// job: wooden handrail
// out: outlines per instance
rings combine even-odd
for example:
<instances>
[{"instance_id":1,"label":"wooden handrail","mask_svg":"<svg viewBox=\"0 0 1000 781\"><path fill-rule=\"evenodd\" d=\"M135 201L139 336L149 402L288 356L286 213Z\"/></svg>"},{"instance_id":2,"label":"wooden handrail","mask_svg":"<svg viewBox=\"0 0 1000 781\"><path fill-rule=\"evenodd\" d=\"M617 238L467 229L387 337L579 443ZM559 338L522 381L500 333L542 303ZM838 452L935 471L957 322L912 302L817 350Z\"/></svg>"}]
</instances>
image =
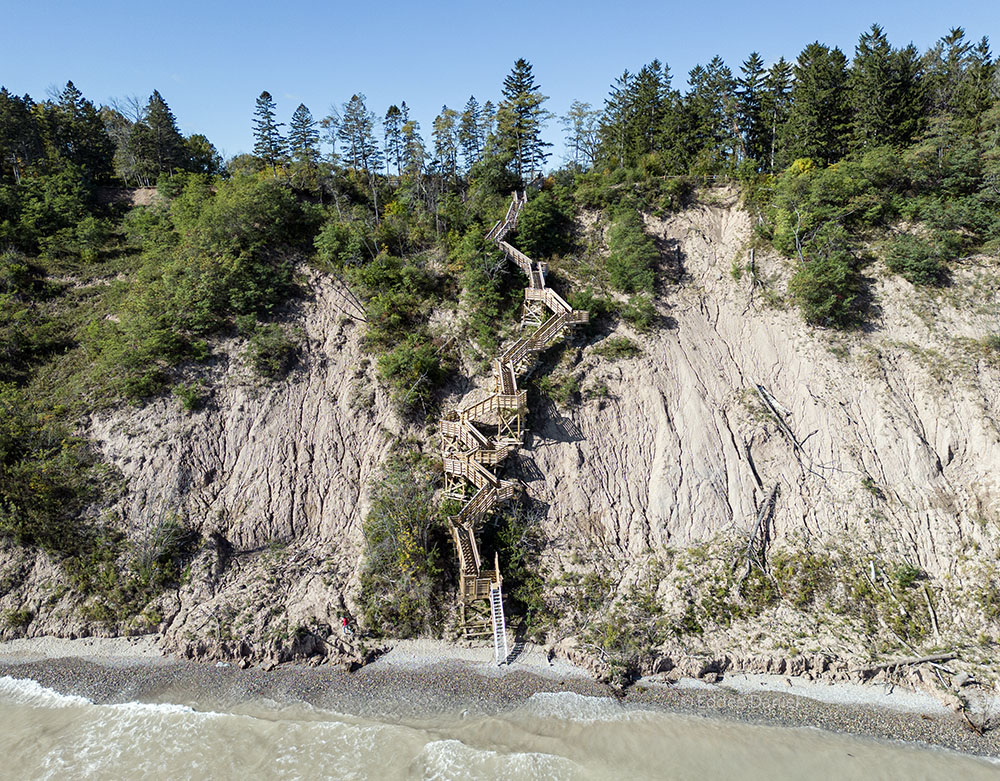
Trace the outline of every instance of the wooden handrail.
<instances>
[{"instance_id":1,"label":"wooden handrail","mask_svg":"<svg viewBox=\"0 0 1000 781\"><path fill-rule=\"evenodd\" d=\"M528 357L545 349L570 325L588 322L589 313L575 310L546 283L547 263L534 261L505 240L505 236L516 230L520 212L527 202L527 192L515 192L503 220L497 222L486 235L528 278L530 286L525 289L525 301L541 301L552 313L535 331L508 344L493 361L494 393L455 412L448 412L440 427L443 440L443 469L448 479L461 478L462 484L446 483L445 494L452 497L468 496L469 484L476 489L450 521L460 566L460 601L466 603L489 598L491 585L501 583L499 562L495 553L494 571L483 570L474 530L476 524L494 510L497 505L513 498L520 484L500 479L493 470L520 448L522 440L522 419L527 410L527 392L518 388L518 374L529 364ZM537 323L540 317L536 306L529 317L527 311L521 323ZM495 433L488 435L475 426L476 422L495 427Z\"/></svg>"}]
</instances>

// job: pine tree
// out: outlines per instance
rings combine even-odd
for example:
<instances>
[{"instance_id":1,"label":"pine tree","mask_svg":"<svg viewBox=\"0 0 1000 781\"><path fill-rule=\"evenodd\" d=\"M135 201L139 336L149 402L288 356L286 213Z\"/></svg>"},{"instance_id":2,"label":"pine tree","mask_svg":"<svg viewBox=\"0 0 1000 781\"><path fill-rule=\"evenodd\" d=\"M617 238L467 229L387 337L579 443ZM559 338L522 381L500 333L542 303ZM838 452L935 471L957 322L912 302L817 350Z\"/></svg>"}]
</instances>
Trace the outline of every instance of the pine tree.
<instances>
[{"instance_id":1,"label":"pine tree","mask_svg":"<svg viewBox=\"0 0 1000 781\"><path fill-rule=\"evenodd\" d=\"M892 77L891 48L883 29L874 23L868 31L862 34L856 47L855 54L848 80L852 117L851 122L852 146L862 149L887 143L892 134L892 116L888 102L892 97Z\"/></svg>"},{"instance_id":2,"label":"pine tree","mask_svg":"<svg viewBox=\"0 0 1000 781\"><path fill-rule=\"evenodd\" d=\"M779 150L780 134L787 121L791 106L792 72L792 65L782 57L768 70L764 83L764 89L762 97L762 117L764 125L763 144L766 154L766 170L774 171Z\"/></svg>"},{"instance_id":3,"label":"pine tree","mask_svg":"<svg viewBox=\"0 0 1000 781\"><path fill-rule=\"evenodd\" d=\"M421 137L419 123L413 119L404 123L401 132L403 140L403 175L417 181L422 175L427 157L424 143Z\"/></svg>"},{"instance_id":4,"label":"pine tree","mask_svg":"<svg viewBox=\"0 0 1000 781\"><path fill-rule=\"evenodd\" d=\"M764 96L766 77L762 59L758 52L752 52L748 58L742 63L740 76L737 81L737 119L740 131L741 158L755 160L760 165L765 162L767 152L766 143L766 121L764 115Z\"/></svg>"},{"instance_id":5,"label":"pine tree","mask_svg":"<svg viewBox=\"0 0 1000 781\"><path fill-rule=\"evenodd\" d=\"M308 108L300 103L293 114L289 128L288 143L293 169L293 183L300 187L314 187L316 183L316 174L319 158L319 133L316 128L317 124Z\"/></svg>"},{"instance_id":6,"label":"pine tree","mask_svg":"<svg viewBox=\"0 0 1000 781\"><path fill-rule=\"evenodd\" d=\"M48 103L41 109L44 144L51 164L57 166L67 162L81 169L85 183L90 184L107 180L112 173L114 149L99 112L90 100L85 98L73 82L69 81L54 103Z\"/></svg>"},{"instance_id":7,"label":"pine tree","mask_svg":"<svg viewBox=\"0 0 1000 781\"><path fill-rule=\"evenodd\" d=\"M716 56L705 66L696 66L689 74L690 90L684 99L686 119L685 135L688 152L694 154L698 173L716 173L735 155L737 146L736 83L731 71L721 58Z\"/></svg>"},{"instance_id":8,"label":"pine tree","mask_svg":"<svg viewBox=\"0 0 1000 781\"><path fill-rule=\"evenodd\" d=\"M33 103L27 95L22 98L8 92L6 88L0 87L0 184L8 173L15 184L20 183L23 171L42 156L41 136L36 120L31 111Z\"/></svg>"},{"instance_id":9,"label":"pine tree","mask_svg":"<svg viewBox=\"0 0 1000 781\"><path fill-rule=\"evenodd\" d=\"M487 100L482 106L481 115L481 136L483 140L483 148L485 152L488 141L494 136L496 115L496 108L491 100Z\"/></svg>"},{"instance_id":10,"label":"pine tree","mask_svg":"<svg viewBox=\"0 0 1000 781\"><path fill-rule=\"evenodd\" d=\"M390 165L394 164L397 176L401 175L403 143L401 130L404 123L403 114L399 107L394 104L388 108L383 121L385 153L386 157L387 174Z\"/></svg>"},{"instance_id":11,"label":"pine tree","mask_svg":"<svg viewBox=\"0 0 1000 781\"><path fill-rule=\"evenodd\" d=\"M799 54L794 70L795 77L792 93L792 102L787 123L783 129L782 140L785 164L800 158L809 158L822 166L843 158L849 136L849 113L847 87L847 60L839 48L831 48L814 41Z\"/></svg>"},{"instance_id":12,"label":"pine tree","mask_svg":"<svg viewBox=\"0 0 1000 781\"><path fill-rule=\"evenodd\" d=\"M153 177L162 173L171 173L174 169L183 167L185 155L184 140L177 127L175 117L158 91L153 90L146 107L144 121L135 127L138 133L140 156L145 162L145 168Z\"/></svg>"},{"instance_id":13,"label":"pine tree","mask_svg":"<svg viewBox=\"0 0 1000 781\"><path fill-rule=\"evenodd\" d=\"M441 112L434 120L432 133L434 141L435 153L435 158L443 176L453 180L457 180L458 138L457 132L459 116L457 112L444 105Z\"/></svg>"},{"instance_id":14,"label":"pine tree","mask_svg":"<svg viewBox=\"0 0 1000 781\"><path fill-rule=\"evenodd\" d=\"M279 130L284 124L275 122L276 107L272 97L267 91L263 91L257 99L254 115L254 154L272 168L272 173L276 176L277 165L283 161L286 155L286 143Z\"/></svg>"},{"instance_id":15,"label":"pine tree","mask_svg":"<svg viewBox=\"0 0 1000 781\"><path fill-rule=\"evenodd\" d=\"M482 154L484 141L482 123L482 112L475 96L470 96L461 115L458 130L458 139L461 149L466 171L470 169L480 158Z\"/></svg>"},{"instance_id":16,"label":"pine tree","mask_svg":"<svg viewBox=\"0 0 1000 781\"><path fill-rule=\"evenodd\" d=\"M504 98L497 111L497 144L501 152L510 155L513 172L522 182L540 171L549 155L544 151L550 144L542 140L541 131L550 114L541 106L548 98L541 94L540 88L535 82L531 65L522 58L516 61L511 72L505 79L502 91Z\"/></svg>"},{"instance_id":17,"label":"pine tree","mask_svg":"<svg viewBox=\"0 0 1000 781\"><path fill-rule=\"evenodd\" d=\"M364 172L369 179L381 170L381 153L374 134L376 123L375 114L367 109L365 102L366 98L363 94L355 94L343 107L338 135L344 146L344 158L347 166L357 171Z\"/></svg>"}]
</instances>

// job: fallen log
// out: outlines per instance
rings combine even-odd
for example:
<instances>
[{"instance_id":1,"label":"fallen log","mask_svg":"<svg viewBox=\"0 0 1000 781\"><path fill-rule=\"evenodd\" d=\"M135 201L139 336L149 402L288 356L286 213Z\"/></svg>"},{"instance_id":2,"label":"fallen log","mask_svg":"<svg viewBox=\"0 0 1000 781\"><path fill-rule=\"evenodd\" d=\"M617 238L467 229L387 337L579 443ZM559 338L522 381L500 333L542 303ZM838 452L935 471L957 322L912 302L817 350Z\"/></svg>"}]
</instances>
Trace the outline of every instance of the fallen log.
<instances>
[{"instance_id":1,"label":"fallen log","mask_svg":"<svg viewBox=\"0 0 1000 781\"><path fill-rule=\"evenodd\" d=\"M951 653L944 653L921 657L914 657L890 661L867 667L854 669L850 672L868 673L873 674L882 671L900 667L917 665L926 663L945 662L958 658L958 654L953 652Z\"/></svg>"}]
</instances>

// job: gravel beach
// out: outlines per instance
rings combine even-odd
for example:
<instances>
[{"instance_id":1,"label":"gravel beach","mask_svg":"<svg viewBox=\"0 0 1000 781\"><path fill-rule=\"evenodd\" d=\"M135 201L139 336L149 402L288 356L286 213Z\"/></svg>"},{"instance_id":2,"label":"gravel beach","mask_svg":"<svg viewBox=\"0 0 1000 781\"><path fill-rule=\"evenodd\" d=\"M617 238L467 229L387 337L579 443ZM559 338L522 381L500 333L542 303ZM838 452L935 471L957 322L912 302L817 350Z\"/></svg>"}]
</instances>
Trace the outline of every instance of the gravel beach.
<instances>
[{"instance_id":1,"label":"gravel beach","mask_svg":"<svg viewBox=\"0 0 1000 781\"><path fill-rule=\"evenodd\" d=\"M31 679L60 693L80 695L100 704L135 701L179 703L206 710L235 708L248 701L267 700L282 706L302 703L343 713L384 718L411 718L440 713L493 713L518 706L535 693L569 691L591 697L615 697L627 708L661 709L675 713L783 727L808 727L886 740L920 743L1000 759L1000 734L976 735L956 717L923 693L873 686L812 683L775 676L728 676L716 684L685 680L675 684L643 680L622 694L591 679L583 670L558 660L550 666L539 648L530 649L511 667L497 668L487 647L465 648L434 641L401 642L379 660L352 673L325 667L285 665L269 670L188 662L161 656L153 638L67 641L44 638L0 644L0 676Z\"/></svg>"}]
</instances>

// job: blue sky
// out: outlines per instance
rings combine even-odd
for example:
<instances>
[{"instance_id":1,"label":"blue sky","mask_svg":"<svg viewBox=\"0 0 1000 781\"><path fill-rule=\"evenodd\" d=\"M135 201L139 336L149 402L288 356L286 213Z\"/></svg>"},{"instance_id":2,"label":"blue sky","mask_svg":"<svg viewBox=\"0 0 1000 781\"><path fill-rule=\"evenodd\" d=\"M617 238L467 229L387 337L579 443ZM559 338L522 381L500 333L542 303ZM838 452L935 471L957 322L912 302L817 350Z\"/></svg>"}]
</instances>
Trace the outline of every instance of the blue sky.
<instances>
[{"instance_id":1,"label":"blue sky","mask_svg":"<svg viewBox=\"0 0 1000 781\"><path fill-rule=\"evenodd\" d=\"M388 0L373 3L180 0L161 2L2 0L3 33L0 48L0 83L15 93L44 98L49 88L71 79L97 104L131 93L145 97L158 88L177 116L183 133L204 132L227 157L251 149L251 116L257 95L266 88L277 101L280 118L287 122L298 103L303 101L318 119L359 91L367 94L369 107L381 116L390 104L405 100L429 137L431 121L444 104L460 110L470 94L496 101L504 77L517 57L528 58L553 112L561 115L575 97L600 106L614 76L657 58L670 64L676 86L684 87L689 69L719 53L735 71L749 52L757 49L768 64L782 55L792 60L813 39L841 47L850 57L859 34L874 22L882 24L894 44L915 43L922 51L953 26L963 26L971 39L1000 37L1000 1L974 0L952 4L922 0L882 2L760 2L592 1L560 2L509 0L423 3ZM556 121L546 131L560 157L561 131Z\"/></svg>"}]
</instances>

